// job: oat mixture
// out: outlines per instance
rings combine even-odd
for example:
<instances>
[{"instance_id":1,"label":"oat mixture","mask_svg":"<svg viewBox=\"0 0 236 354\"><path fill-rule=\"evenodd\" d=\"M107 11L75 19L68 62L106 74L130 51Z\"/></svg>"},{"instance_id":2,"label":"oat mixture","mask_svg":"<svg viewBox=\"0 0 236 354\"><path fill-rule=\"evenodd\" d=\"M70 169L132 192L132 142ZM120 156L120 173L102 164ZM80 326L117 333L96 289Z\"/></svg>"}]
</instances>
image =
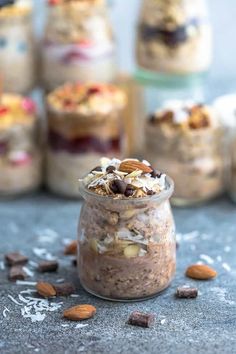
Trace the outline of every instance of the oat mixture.
<instances>
[{"instance_id":1,"label":"oat mixture","mask_svg":"<svg viewBox=\"0 0 236 354\"><path fill-rule=\"evenodd\" d=\"M178 204L192 204L212 198L219 194L223 191L223 176L224 174L222 129L218 121L217 114L212 108L189 101L184 102L180 101L169 101L164 104L162 108L153 114L148 121L146 129L146 154L154 166L158 166L169 174L174 179L175 185L175 191L173 201Z\"/></svg>"},{"instance_id":2,"label":"oat mixture","mask_svg":"<svg viewBox=\"0 0 236 354\"><path fill-rule=\"evenodd\" d=\"M85 204L82 210L79 228L79 274L82 285L90 292L105 298L120 300L128 300L149 297L154 295L168 286L174 275L175 269L175 228L169 201L173 188L172 182L165 174L153 169L147 161L142 162L134 159L119 160L103 158L100 165L93 169L80 183L80 188L82 195L85 199Z\"/></svg>"}]
</instances>

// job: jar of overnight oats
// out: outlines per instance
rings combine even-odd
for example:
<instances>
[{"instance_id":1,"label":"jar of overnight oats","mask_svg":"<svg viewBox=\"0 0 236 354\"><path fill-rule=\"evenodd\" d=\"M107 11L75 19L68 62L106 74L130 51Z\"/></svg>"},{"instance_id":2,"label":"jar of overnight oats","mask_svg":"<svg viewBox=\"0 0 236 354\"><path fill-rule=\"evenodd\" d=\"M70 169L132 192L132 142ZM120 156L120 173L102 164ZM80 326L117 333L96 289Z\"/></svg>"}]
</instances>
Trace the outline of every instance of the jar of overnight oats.
<instances>
[{"instance_id":1,"label":"jar of overnight oats","mask_svg":"<svg viewBox=\"0 0 236 354\"><path fill-rule=\"evenodd\" d=\"M0 196L14 196L35 190L40 185L41 179L41 160L39 132L38 122L36 116L36 108L34 102L29 98L24 98L20 96L11 94L3 94L1 98L0 109L0 192Z\"/></svg>"},{"instance_id":2,"label":"jar of overnight oats","mask_svg":"<svg viewBox=\"0 0 236 354\"><path fill-rule=\"evenodd\" d=\"M54 192L67 197L78 197L78 177L82 178L86 174L90 171L102 156L111 156L122 157L125 146L125 141L123 131L123 110L126 104L126 98L122 90L112 85L104 84L80 84L67 84L57 89L48 95L47 99L48 121L47 167L47 186Z\"/></svg>"},{"instance_id":3,"label":"jar of overnight oats","mask_svg":"<svg viewBox=\"0 0 236 354\"><path fill-rule=\"evenodd\" d=\"M81 211L78 232L78 268L80 281L83 287L89 292L104 299L120 301L140 300L154 296L166 288L174 277L176 264L176 251L175 226L169 201L173 191L173 182L169 177L153 169L148 162L131 159L122 160L102 158L100 165L96 167L83 179L79 181L80 192L85 200Z\"/></svg>"},{"instance_id":4,"label":"jar of overnight oats","mask_svg":"<svg viewBox=\"0 0 236 354\"><path fill-rule=\"evenodd\" d=\"M146 125L146 155L154 167L167 172L175 182L175 191L172 200L173 204L181 206L194 204L206 201L215 197L222 193L224 189L224 166L223 129L218 121L216 112L210 107L189 101L170 101L163 104L163 107L151 115Z\"/></svg>"},{"instance_id":5,"label":"jar of overnight oats","mask_svg":"<svg viewBox=\"0 0 236 354\"><path fill-rule=\"evenodd\" d=\"M115 44L113 34L106 7L105 0L48 0L48 17L42 47L43 71L43 81L46 89L51 90L67 82L73 82L77 81L84 82L92 81L107 82L111 82L116 76L116 65Z\"/></svg>"},{"instance_id":6,"label":"jar of overnight oats","mask_svg":"<svg viewBox=\"0 0 236 354\"><path fill-rule=\"evenodd\" d=\"M136 51L138 66L145 70L163 74L180 75L189 75L202 73L208 70L211 62L212 54L212 35L206 5L206 0L144 0L141 9L138 27Z\"/></svg>"},{"instance_id":7,"label":"jar of overnight oats","mask_svg":"<svg viewBox=\"0 0 236 354\"><path fill-rule=\"evenodd\" d=\"M35 69L34 44L32 22L32 4L31 0L18 0L12 5L6 6L0 9L0 71L3 75L4 83L4 90L7 92L12 92L25 94L31 90L35 83Z\"/></svg>"}]
</instances>

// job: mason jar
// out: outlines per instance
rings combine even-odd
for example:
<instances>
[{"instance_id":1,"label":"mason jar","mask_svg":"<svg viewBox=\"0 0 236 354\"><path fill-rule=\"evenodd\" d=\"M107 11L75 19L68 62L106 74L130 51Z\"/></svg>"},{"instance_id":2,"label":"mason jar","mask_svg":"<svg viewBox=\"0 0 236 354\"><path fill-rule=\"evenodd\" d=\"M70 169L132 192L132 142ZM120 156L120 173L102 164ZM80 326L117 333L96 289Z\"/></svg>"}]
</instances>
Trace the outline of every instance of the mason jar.
<instances>
[{"instance_id":1,"label":"mason jar","mask_svg":"<svg viewBox=\"0 0 236 354\"><path fill-rule=\"evenodd\" d=\"M138 66L142 69L162 74L181 75L199 74L207 71L211 63L212 55L212 33L206 5L206 0L172 0L168 1L162 0L143 0L138 24L137 35L136 53Z\"/></svg>"},{"instance_id":2,"label":"mason jar","mask_svg":"<svg viewBox=\"0 0 236 354\"><path fill-rule=\"evenodd\" d=\"M13 92L23 94L27 93L35 86L35 55L34 57L35 48L32 23L32 4L30 0L23 1L21 0L17 0L14 5L10 5L0 9L0 71L3 76L3 84L5 92Z\"/></svg>"},{"instance_id":3,"label":"mason jar","mask_svg":"<svg viewBox=\"0 0 236 354\"><path fill-rule=\"evenodd\" d=\"M112 29L104 0L64 1L52 1L48 0L48 14L44 37L42 45L42 73L44 86L49 91L67 82L73 82L77 81L84 82L92 81L107 82L113 81L116 76L116 64L115 43Z\"/></svg>"},{"instance_id":4,"label":"mason jar","mask_svg":"<svg viewBox=\"0 0 236 354\"><path fill-rule=\"evenodd\" d=\"M47 96L47 102L48 133L47 146L47 184L50 190L63 196L75 198L79 197L78 186L77 180L90 171L102 156L111 156L122 157L126 143L123 131L123 112L126 102L126 98L122 90L112 85L92 84L83 85L81 84L67 84L55 90Z\"/></svg>"},{"instance_id":5,"label":"mason jar","mask_svg":"<svg viewBox=\"0 0 236 354\"><path fill-rule=\"evenodd\" d=\"M3 94L1 98L0 111L0 192L0 196L14 196L35 190L41 183L41 166L42 160L40 148L40 134L36 111L36 107L33 101L29 98L24 98L20 96L11 94Z\"/></svg>"},{"instance_id":6,"label":"mason jar","mask_svg":"<svg viewBox=\"0 0 236 354\"><path fill-rule=\"evenodd\" d=\"M210 200L224 192L224 171L225 167L223 130L217 118L216 112L210 107L192 102L172 101L164 103L166 104L150 116L146 124L146 146L145 155L155 168L166 171L173 179L175 183L175 191L172 199L172 203L179 206L192 205Z\"/></svg>"},{"instance_id":7,"label":"mason jar","mask_svg":"<svg viewBox=\"0 0 236 354\"><path fill-rule=\"evenodd\" d=\"M140 300L155 296L169 285L175 274L176 258L175 226L169 201L173 191L173 183L170 178L166 177L164 190L157 194L134 198L102 195L88 189L84 180L80 180L79 185L80 192L85 201L81 210L78 231L78 271L81 284L88 292L99 297L110 300L123 301Z\"/></svg>"}]
</instances>

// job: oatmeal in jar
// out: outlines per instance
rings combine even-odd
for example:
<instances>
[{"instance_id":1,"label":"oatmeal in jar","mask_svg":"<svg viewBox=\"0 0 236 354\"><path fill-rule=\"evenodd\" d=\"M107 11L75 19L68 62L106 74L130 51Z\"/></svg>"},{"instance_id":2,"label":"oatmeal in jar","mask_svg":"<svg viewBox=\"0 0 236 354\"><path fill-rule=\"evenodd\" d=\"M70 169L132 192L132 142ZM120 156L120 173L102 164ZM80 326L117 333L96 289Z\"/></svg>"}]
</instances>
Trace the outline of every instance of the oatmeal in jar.
<instances>
[{"instance_id":1,"label":"oatmeal in jar","mask_svg":"<svg viewBox=\"0 0 236 354\"><path fill-rule=\"evenodd\" d=\"M222 193L224 188L223 132L215 112L212 108L189 101L169 101L164 104L163 107L152 115L147 123L146 130L146 154L153 166L165 171L172 177L175 183L175 192L172 200L174 204L181 205L189 205L208 200Z\"/></svg>"},{"instance_id":2,"label":"oatmeal in jar","mask_svg":"<svg viewBox=\"0 0 236 354\"><path fill-rule=\"evenodd\" d=\"M107 82L113 81L116 76L117 68L116 62L115 43L111 25L104 0L59 0L55 1L48 0L48 17L42 47L42 68L43 80L45 87L48 91L54 89L58 86L68 82L73 82L77 81L84 82L92 81Z\"/></svg>"},{"instance_id":3,"label":"oatmeal in jar","mask_svg":"<svg viewBox=\"0 0 236 354\"><path fill-rule=\"evenodd\" d=\"M162 73L177 74L186 74L199 73L207 71L211 63L212 51L211 27L208 18L205 0L172 0L168 1L162 0L143 0L143 4L140 16L138 28L138 34L136 50L138 64L141 68Z\"/></svg>"},{"instance_id":4,"label":"oatmeal in jar","mask_svg":"<svg viewBox=\"0 0 236 354\"><path fill-rule=\"evenodd\" d=\"M0 194L2 196L12 196L31 191L38 187L41 181L41 155L39 149L39 136L38 125L36 115L36 108L34 102L29 98L24 98L20 96L11 94L3 94L1 98L0 109Z\"/></svg>"},{"instance_id":5,"label":"oatmeal in jar","mask_svg":"<svg viewBox=\"0 0 236 354\"><path fill-rule=\"evenodd\" d=\"M153 169L148 162L131 159L122 160L103 158L99 166L95 167L84 179L80 180L80 191L85 201L81 211L78 235L79 246L78 251L78 267L81 284L88 292L103 298L113 300L131 300L148 298L155 295L166 288L174 277L176 260L175 226L169 202L170 197L173 191L173 182L168 176Z\"/></svg>"},{"instance_id":6,"label":"oatmeal in jar","mask_svg":"<svg viewBox=\"0 0 236 354\"><path fill-rule=\"evenodd\" d=\"M47 156L47 183L50 189L59 194L69 197L78 197L78 177L82 177L90 171L101 157L105 155L118 157L122 156L124 147L123 128L123 119L122 114L126 103L126 99L123 91L113 85L91 84L84 85L78 84L69 84L60 87L48 95L47 101L48 111L48 133Z\"/></svg>"}]
</instances>

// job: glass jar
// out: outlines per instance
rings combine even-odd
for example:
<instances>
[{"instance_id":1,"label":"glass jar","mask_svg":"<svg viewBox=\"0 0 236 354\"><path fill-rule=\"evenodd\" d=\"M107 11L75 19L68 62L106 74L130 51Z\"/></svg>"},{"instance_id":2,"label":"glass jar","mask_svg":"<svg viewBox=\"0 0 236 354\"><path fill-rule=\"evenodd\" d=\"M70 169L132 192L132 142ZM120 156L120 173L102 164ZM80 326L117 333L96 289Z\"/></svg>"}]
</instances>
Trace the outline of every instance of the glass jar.
<instances>
[{"instance_id":1,"label":"glass jar","mask_svg":"<svg viewBox=\"0 0 236 354\"><path fill-rule=\"evenodd\" d=\"M110 300L123 301L140 300L154 296L166 288L174 277L176 264L176 250L175 227L169 200L173 190L173 181L167 177L167 188L159 194L142 198L130 199L114 199L110 197L96 194L85 187L84 182L80 181L80 192L85 200L81 211L78 232L78 267L80 282L87 291L99 297Z\"/></svg>"},{"instance_id":2,"label":"glass jar","mask_svg":"<svg viewBox=\"0 0 236 354\"><path fill-rule=\"evenodd\" d=\"M206 0L143 0L143 4L141 10L138 28L136 51L138 65L141 68L158 73L176 75L187 75L206 72L210 66L212 55L212 39L211 28L208 17L206 5Z\"/></svg>"},{"instance_id":3,"label":"glass jar","mask_svg":"<svg viewBox=\"0 0 236 354\"><path fill-rule=\"evenodd\" d=\"M125 146L125 141L123 133L123 111L126 101L123 91L116 87L111 85L92 85L68 84L59 88L48 95L47 103L48 109L48 133L47 156L47 186L54 192L67 197L77 198L79 195L77 183L78 178L81 178L92 169L99 159L103 156L109 156L122 157Z\"/></svg>"},{"instance_id":4,"label":"glass jar","mask_svg":"<svg viewBox=\"0 0 236 354\"><path fill-rule=\"evenodd\" d=\"M35 48L33 35L32 20L32 5L31 1L25 1L17 0L14 5L7 6L0 10L0 71L3 75L4 90L7 92L12 92L24 94L28 93L34 86L35 82L35 61L34 52Z\"/></svg>"},{"instance_id":5,"label":"glass jar","mask_svg":"<svg viewBox=\"0 0 236 354\"><path fill-rule=\"evenodd\" d=\"M175 183L175 191L172 200L173 205L181 206L192 205L206 201L220 195L224 190L224 171L223 130L217 121L216 114L209 107L196 104L192 102L184 102L175 101L171 102L167 102L164 107L151 116L146 125L146 148L145 155L149 160L154 168L167 172L173 179Z\"/></svg>"},{"instance_id":6,"label":"glass jar","mask_svg":"<svg viewBox=\"0 0 236 354\"><path fill-rule=\"evenodd\" d=\"M116 75L116 64L115 45L112 30L104 0L95 0L73 1L67 2L63 0L56 2L49 1L48 17L42 46L43 68L43 81L46 89L51 90L67 82L73 82L77 81L84 82L92 81L103 82L112 82Z\"/></svg>"},{"instance_id":7,"label":"glass jar","mask_svg":"<svg viewBox=\"0 0 236 354\"><path fill-rule=\"evenodd\" d=\"M41 160L39 132L39 128L36 113L35 103L29 98L24 98L20 96L11 94L4 94L1 99L0 112L0 196L14 196L35 190L40 185L41 179Z\"/></svg>"}]
</instances>

